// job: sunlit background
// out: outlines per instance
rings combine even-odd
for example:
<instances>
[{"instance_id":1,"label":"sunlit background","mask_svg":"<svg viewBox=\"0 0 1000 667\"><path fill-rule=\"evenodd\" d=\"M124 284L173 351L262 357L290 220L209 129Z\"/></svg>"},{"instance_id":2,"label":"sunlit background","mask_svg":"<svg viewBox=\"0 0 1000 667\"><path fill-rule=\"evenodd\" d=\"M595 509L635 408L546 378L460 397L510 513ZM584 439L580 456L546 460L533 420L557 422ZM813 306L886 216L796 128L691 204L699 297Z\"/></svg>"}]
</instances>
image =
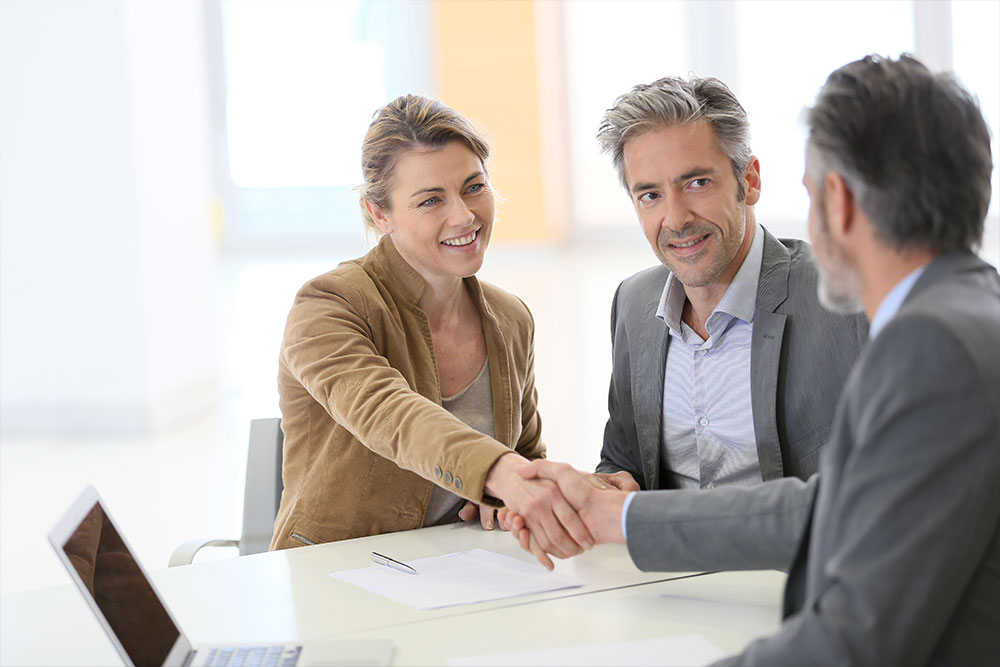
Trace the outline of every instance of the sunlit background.
<instances>
[{"instance_id":1,"label":"sunlit background","mask_svg":"<svg viewBox=\"0 0 1000 667\"><path fill-rule=\"evenodd\" d=\"M655 262L607 158L599 154L594 137L602 112L633 85L671 74L715 75L727 82L747 108L764 184L757 219L779 236L804 237L807 198L801 184L804 134L799 117L831 70L868 53L913 52L937 70L953 70L979 98L994 133L1000 125L1000 3L991 1L793 2L386 1L204 0L1 0L0 11L0 582L3 593L66 582L44 538L53 521L86 482L97 486L148 568L161 568L176 545L194 537L238 537L249 419L277 415L277 354L285 316L299 284L368 248L352 188L358 184L360 140L375 108L405 92L436 96L481 124L493 138L492 180L504 197L483 277L521 296L536 315L537 380L549 456L591 469L600 451L610 366L609 305L619 280ZM1000 264L1000 235L994 197L982 256Z\"/></svg>"}]
</instances>

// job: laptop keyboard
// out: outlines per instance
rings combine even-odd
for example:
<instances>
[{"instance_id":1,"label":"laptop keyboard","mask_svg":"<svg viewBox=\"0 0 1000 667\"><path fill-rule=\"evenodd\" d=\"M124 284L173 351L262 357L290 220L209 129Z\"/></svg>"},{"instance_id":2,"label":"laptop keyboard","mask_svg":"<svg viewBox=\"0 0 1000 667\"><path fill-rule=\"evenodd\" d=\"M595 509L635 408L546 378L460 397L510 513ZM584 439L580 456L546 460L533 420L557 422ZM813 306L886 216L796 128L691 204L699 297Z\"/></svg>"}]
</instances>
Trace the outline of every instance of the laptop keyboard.
<instances>
[{"instance_id":1,"label":"laptop keyboard","mask_svg":"<svg viewBox=\"0 0 1000 667\"><path fill-rule=\"evenodd\" d=\"M272 646L254 646L234 648L209 648L205 667L293 667L298 661L301 650L301 646L270 645Z\"/></svg>"}]
</instances>

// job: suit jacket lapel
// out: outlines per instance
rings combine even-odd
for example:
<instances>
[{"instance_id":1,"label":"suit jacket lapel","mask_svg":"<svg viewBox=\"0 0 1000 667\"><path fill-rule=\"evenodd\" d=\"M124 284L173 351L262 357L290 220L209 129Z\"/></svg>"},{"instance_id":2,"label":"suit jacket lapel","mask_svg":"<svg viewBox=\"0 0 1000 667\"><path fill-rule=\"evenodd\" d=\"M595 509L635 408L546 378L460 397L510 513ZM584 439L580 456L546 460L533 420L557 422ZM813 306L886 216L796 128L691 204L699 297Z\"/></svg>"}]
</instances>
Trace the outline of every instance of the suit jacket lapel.
<instances>
[{"instance_id":1,"label":"suit jacket lapel","mask_svg":"<svg viewBox=\"0 0 1000 667\"><path fill-rule=\"evenodd\" d=\"M787 298L790 258L787 249L767 231L763 230L765 235L763 255L752 334L751 379L751 396L754 428L762 477L765 481L783 476L783 464L776 417L778 394L777 388L780 369L782 342L787 315L774 312Z\"/></svg>"}]
</instances>

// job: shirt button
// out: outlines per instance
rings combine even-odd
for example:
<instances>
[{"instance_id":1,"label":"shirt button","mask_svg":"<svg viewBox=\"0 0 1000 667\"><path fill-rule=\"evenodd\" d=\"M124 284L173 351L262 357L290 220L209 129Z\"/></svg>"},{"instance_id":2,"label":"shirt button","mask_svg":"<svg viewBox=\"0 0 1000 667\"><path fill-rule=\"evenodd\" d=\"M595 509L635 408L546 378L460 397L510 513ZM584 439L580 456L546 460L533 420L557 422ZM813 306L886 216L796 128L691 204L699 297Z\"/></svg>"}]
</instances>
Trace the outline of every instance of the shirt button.
<instances>
[{"instance_id":1,"label":"shirt button","mask_svg":"<svg viewBox=\"0 0 1000 667\"><path fill-rule=\"evenodd\" d=\"M435 466L434 471L435 476L440 479L442 476L443 472L440 466Z\"/></svg>"},{"instance_id":2,"label":"shirt button","mask_svg":"<svg viewBox=\"0 0 1000 667\"><path fill-rule=\"evenodd\" d=\"M705 349L701 349L697 351L699 355L703 356L708 353L706 352L709 350Z\"/></svg>"},{"instance_id":3,"label":"shirt button","mask_svg":"<svg viewBox=\"0 0 1000 667\"><path fill-rule=\"evenodd\" d=\"M452 473L450 471L444 473L444 482L447 484L451 484L453 479Z\"/></svg>"},{"instance_id":4,"label":"shirt button","mask_svg":"<svg viewBox=\"0 0 1000 667\"><path fill-rule=\"evenodd\" d=\"M699 421L699 423L702 427L706 427L709 425L709 421L706 417L702 417Z\"/></svg>"},{"instance_id":5,"label":"shirt button","mask_svg":"<svg viewBox=\"0 0 1000 667\"><path fill-rule=\"evenodd\" d=\"M457 490L461 490L463 485L461 478L455 477L454 480L454 485Z\"/></svg>"},{"instance_id":6,"label":"shirt button","mask_svg":"<svg viewBox=\"0 0 1000 667\"><path fill-rule=\"evenodd\" d=\"M712 490L716 487L715 486L714 482L709 482L706 486L705 488L708 490Z\"/></svg>"}]
</instances>

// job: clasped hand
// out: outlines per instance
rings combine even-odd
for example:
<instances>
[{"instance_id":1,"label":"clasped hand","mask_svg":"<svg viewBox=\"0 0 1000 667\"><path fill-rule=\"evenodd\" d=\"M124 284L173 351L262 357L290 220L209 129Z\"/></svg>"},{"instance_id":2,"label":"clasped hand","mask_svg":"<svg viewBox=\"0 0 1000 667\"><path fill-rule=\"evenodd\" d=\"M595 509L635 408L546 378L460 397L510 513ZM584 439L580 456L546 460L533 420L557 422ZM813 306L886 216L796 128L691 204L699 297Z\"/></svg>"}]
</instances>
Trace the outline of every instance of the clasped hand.
<instances>
[{"instance_id":1,"label":"clasped hand","mask_svg":"<svg viewBox=\"0 0 1000 667\"><path fill-rule=\"evenodd\" d=\"M532 463L513 451L501 456L490 469L486 478L485 493L500 499L504 502L508 513L497 518L503 527L511 527L510 517L517 516L520 527L526 528L533 537L532 551L543 565L552 570L553 564L546 554L550 554L558 558L568 558L592 547L594 539L575 510L554 481L525 471ZM471 517L471 509L465 514Z\"/></svg>"},{"instance_id":2,"label":"clasped hand","mask_svg":"<svg viewBox=\"0 0 1000 667\"><path fill-rule=\"evenodd\" d=\"M519 467L518 472L526 481L556 483L562 501L569 503L575 519L582 522L593 543L624 542L621 524L621 513L625 500L630 492L639 490L639 486L628 472L591 474L578 471L567 464L541 460L536 460ZM564 558L568 557L549 548L547 539L533 528L532 521L515 511L506 517L507 527L518 540L522 548L531 552L542 565L551 570L554 566L548 555Z\"/></svg>"}]
</instances>

